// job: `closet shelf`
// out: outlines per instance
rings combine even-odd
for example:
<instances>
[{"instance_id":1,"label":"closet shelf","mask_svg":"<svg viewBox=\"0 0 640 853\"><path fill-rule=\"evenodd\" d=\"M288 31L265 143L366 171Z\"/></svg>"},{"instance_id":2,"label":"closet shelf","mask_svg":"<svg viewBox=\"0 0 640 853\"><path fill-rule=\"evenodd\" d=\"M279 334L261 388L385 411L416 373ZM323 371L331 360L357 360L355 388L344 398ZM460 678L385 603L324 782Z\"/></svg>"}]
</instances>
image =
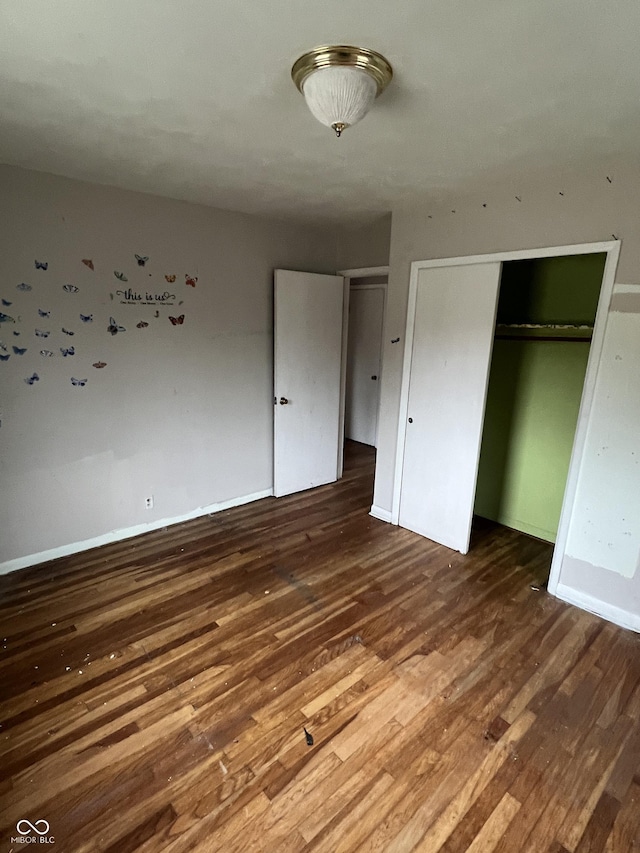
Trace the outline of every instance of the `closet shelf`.
<instances>
[{"instance_id":1,"label":"closet shelf","mask_svg":"<svg viewBox=\"0 0 640 853\"><path fill-rule=\"evenodd\" d=\"M518 324L496 324L496 337L501 339L514 340L568 341L590 341L593 333L593 325L587 324L562 324L558 323L546 324L522 323Z\"/></svg>"}]
</instances>

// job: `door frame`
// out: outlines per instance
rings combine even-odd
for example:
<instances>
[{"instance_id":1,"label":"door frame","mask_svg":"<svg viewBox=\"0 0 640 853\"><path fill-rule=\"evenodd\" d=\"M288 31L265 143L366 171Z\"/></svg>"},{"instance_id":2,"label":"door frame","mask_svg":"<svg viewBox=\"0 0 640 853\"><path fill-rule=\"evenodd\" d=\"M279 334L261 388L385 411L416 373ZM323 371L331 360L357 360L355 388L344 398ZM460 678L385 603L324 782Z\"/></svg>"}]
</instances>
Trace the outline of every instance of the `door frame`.
<instances>
[{"instance_id":1,"label":"door frame","mask_svg":"<svg viewBox=\"0 0 640 853\"><path fill-rule=\"evenodd\" d=\"M570 520L576 495L578 477L584 451L588 423L592 405L598 368L603 348L605 330L614 284L621 243L620 239L611 241L538 248L469 256L413 261L411 267L402 374L391 519L392 523L398 525L407 424L410 375L414 336L419 272L424 269L439 267L548 258L552 257L604 253L606 258L578 417L572 450L548 585L549 593L555 594L559 580L561 564L567 541Z\"/></svg>"},{"instance_id":2,"label":"door frame","mask_svg":"<svg viewBox=\"0 0 640 853\"><path fill-rule=\"evenodd\" d=\"M381 344L381 353L380 364L378 374L378 401L376 411L375 438L375 446L377 449L377 442L379 419L381 378L382 372L382 346L384 338L384 327L386 312L388 282L375 283L369 284L361 284L356 280L350 285L349 298L352 290L362 291L369 290L382 290L383 294L383 302L382 311L383 313L380 346ZM346 375L348 364L348 339L347 341L347 352L345 356L345 418L346 416ZM347 310L347 325L348 327L349 310Z\"/></svg>"},{"instance_id":3,"label":"door frame","mask_svg":"<svg viewBox=\"0 0 640 853\"><path fill-rule=\"evenodd\" d=\"M375 267L357 268L337 271L336 274L343 276L344 282L343 311L343 330L342 341L339 427L341 439L339 443L338 462L338 479L342 478L344 463L344 443L346 392L347 358L350 286L359 279L377 276L389 276L389 265ZM385 290L385 295L382 336L384 341L386 325L386 290L388 286L388 281ZM379 287L384 285L374 285Z\"/></svg>"}]
</instances>

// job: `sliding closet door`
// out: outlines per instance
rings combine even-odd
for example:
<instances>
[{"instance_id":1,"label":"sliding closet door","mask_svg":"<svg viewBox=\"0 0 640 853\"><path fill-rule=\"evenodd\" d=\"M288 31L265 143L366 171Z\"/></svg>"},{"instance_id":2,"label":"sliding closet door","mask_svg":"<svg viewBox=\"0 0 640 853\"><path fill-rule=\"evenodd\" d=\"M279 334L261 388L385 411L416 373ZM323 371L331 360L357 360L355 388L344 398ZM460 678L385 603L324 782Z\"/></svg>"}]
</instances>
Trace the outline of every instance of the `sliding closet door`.
<instances>
[{"instance_id":1,"label":"sliding closet door","mask_svg":"<svg viewBox=\"0 0 640 853\"><path fill-rule=\"evenodd\" d=\"M418 271L410 371L406 431L398 524L464 554L468 551L477 475L501 268L500 262L424 268Z\"/></svg>"}]
</instances>

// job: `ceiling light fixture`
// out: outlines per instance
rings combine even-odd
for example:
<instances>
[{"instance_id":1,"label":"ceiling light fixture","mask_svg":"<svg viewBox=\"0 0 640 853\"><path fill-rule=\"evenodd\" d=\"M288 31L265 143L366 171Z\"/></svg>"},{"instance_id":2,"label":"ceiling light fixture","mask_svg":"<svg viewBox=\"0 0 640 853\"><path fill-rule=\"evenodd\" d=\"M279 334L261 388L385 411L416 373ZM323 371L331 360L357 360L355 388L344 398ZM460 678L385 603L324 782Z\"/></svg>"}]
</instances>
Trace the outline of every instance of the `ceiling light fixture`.
<instances>
[{"instance_id":1,"label":"ceiling light fixture","mask_svg":"<svg viewBox=\"0 0 640 853\"><path fill-rule=\"evenodd\" d=\"M291 75L294 83L303 95L312 114L323 124L332 128L339 138L345 129L362 119L368 111L376 97L381 94L392 79L393 73L391 65L381 54L368 49L346 45L320 46L302 55L293 65Z\"/></svg>"}]
</instances>

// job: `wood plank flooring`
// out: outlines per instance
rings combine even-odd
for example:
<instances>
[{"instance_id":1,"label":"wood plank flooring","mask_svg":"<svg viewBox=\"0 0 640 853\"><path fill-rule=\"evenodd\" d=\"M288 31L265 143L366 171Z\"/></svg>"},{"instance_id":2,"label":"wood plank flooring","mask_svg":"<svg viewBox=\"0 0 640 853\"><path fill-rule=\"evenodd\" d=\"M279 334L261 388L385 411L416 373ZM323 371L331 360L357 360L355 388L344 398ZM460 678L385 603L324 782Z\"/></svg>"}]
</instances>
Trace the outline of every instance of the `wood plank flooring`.
<instances>
[{"instance_id":1,"label":"wood plank flooring","mask_svg":"<svg viewBox=\"0 0 640 853\"><path fill-rule=\"evenodd\" d=\"M350 443L343 481L286 499L268 499L0 578L2 721L1 727L0 852L22 850L15 824L26 819L56 840L47 848L63 853L104 850L108 853L208 851L370 851L586 853L640 851L640 638L532 589L545 583L550 559L550 546L486 522L475 529L472 552L465 557L370 517L373 459L371 449Z\"/></svg>"}]
</instances>

